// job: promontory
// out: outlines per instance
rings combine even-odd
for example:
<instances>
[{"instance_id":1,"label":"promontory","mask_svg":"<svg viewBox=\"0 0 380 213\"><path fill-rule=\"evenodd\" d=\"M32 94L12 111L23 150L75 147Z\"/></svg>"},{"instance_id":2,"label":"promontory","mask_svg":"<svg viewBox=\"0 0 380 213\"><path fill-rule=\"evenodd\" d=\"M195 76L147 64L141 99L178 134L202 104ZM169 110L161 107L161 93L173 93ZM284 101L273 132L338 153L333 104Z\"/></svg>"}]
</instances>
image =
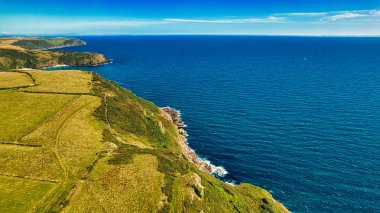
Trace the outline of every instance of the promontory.
<instances>
[{"instance_id":1,"label":"promontory","mask_svg":"<svg viewBox=\"0 0 380 213\"><path fill-rule=\"evenodd\" d=\"M221 181L189 160L183 153L183 135L169 114L152 103L113 82L105 79L97 74L78 70L52 71L43 71L38 68L60 64L86 66L102 65L108 61L103 55L96 53L50 52L45 49L67 45L83 45L79 40L31 38L0 38L0 45L0 212L289 212L284 206L273 198L269 192L261 188L247 183L243 183L235 186ZM46 42L55 44L49 47Z\"/></svg>"}]
</instances>

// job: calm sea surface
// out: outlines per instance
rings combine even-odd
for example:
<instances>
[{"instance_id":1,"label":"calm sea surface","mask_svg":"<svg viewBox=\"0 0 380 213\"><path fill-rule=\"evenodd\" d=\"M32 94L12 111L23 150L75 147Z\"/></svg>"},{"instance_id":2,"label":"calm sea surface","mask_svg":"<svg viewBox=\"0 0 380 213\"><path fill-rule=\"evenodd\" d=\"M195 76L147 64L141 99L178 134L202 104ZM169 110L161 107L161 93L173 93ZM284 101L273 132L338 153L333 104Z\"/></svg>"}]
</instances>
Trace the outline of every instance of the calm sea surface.
<instances>
[{"instance_id":1,"label":"calm sea surface","mask_svg":"<svg viewBox=\"0 0 380 213\"><path fill-rule=\"evenodd\" d=\"M380 212L380 38L269 37L209 36L115 36L111 37L78 37L88 42L87 46L64 48L65 51L97 51L114 60L112 64L93 68L82 68L98 72L106 78L115 81L139 95L161 106L171 106L180 110L188 128L190 146L203 158L207 159L217 166L222 166L229 172L225 181L246 182L258 185L268 190L292 211L297 212Z\"/></svg>"}]
</instances>

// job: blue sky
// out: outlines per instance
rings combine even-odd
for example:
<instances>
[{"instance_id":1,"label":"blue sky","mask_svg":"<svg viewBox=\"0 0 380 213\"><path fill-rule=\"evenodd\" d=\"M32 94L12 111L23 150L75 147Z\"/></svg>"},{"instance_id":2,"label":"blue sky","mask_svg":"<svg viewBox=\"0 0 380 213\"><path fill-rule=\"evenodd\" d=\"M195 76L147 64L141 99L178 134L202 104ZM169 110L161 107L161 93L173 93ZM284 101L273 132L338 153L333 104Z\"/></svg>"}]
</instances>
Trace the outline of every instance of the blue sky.
<instances>
[{"instance_id":1,"label":"blue sky","mask_svg":"<svg viewBox=\"0 0 380 213\"><path fill-rule=\"evenodd\" d=\"M133 1L99 0L70 0L66 1L28 0L0 0L0 33L7 34L63 34L67 33L86 34L231 34L266 35L356 35L380 35L380 0L249 0L191 0L187 1L181 0L137 0Z\"/></svg>"}]
</instances>

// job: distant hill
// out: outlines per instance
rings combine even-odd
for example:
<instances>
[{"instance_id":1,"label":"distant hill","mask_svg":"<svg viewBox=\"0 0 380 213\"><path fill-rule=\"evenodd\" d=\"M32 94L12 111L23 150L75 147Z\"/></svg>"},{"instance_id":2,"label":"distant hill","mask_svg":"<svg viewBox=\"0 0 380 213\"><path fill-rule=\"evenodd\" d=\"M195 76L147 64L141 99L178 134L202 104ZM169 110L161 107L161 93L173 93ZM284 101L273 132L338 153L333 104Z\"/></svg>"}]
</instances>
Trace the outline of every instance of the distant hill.
<instances>
[{"instance_id":1,"label":"distant hill","mask_svg":"<svg viewBox=\"0 0 380 213\"><path fill-rule=\"evenodd\" d=\"M41 51L47 49L71 46L74 46L86 44L85 42L78 39L64 38L0 38L0 70L18 69L25 68L32 68L36 69L58 65L83 66L95 66L104 64L108 62L106 58L102 54L86 52L81 53L69 52L59 52Z\"/></svg>"},{"instance_id":2,"label":"distant hill","mask_svg":"<svg viewBox=\"0 0 380 213\"><path fill-rule=\"evenodd\" d=\"M86 42L82 41L82 40L71 38L32 38L30 39L25 39L19 40L13 43L13 45L21 47L30 50L43 50L56 48L72 46L86 45Z\"/></svg>"}]
</instances>

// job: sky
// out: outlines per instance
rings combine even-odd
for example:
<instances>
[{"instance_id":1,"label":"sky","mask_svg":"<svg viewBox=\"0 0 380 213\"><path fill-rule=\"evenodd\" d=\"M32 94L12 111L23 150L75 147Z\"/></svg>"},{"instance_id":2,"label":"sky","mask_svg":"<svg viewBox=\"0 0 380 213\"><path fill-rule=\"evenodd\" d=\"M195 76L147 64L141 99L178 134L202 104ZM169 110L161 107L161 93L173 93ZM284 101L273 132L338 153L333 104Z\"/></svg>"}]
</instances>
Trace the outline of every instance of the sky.
<instances>
[{"instance_id":1,"label":"sky","mask_svg":"<svg viewBox=\"0 0 380 213\"><path fill-rule=\"evenodd\" d=\"M296 35L335 36L380 36L380 0L245 0L118 0L16 0L0 0L0 34L68 34L91 35L104 35L123 34L128 35L193 34L226 34L249 35Z\"/></svg>"}]
</instances>

